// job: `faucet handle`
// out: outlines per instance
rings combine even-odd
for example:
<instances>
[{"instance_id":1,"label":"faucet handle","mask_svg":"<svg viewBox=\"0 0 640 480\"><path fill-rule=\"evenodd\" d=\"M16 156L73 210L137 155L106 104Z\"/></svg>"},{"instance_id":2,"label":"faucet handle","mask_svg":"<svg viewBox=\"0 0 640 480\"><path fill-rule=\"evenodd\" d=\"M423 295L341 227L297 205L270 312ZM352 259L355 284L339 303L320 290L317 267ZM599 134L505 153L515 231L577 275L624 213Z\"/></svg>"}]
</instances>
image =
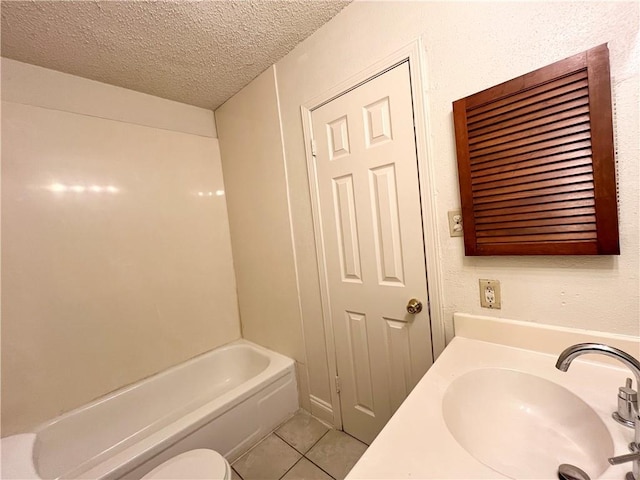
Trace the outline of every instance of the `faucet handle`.
<instances>
[{"instance_id":1,"label":"faucet handle","mask_svg":"<svg viewBox=\"0 0 640 480\"><path fill-rule=\"evenodd\" d=\"M625 480L639 480L640 475L638 474L640 463L640 450L635 442L633 442L628 446L632 453L609 458L608 461L611 465L618 465L624 463L630 462L634 462L633 467L633 472L628 472L625 476Z\"/></svg>"},{"instance_id":2,"label":"faucet handle","mask_svg":"<svg viewBox=\"0 0 640 480\"><path fill-rule=\"evenodd\" d=\"M626 378L625 386L624 387L620 387L620 391L625 391L625 392L634 394L637 392L636 391L632 389L632 379L630 378Z\"/></svg>"},{"instance_id":3,"label":"faucet handle","mask_svg":"<svg viewBox=\"0 0 640 480\"><path fill-rule=\"evenodd\" d=\"M630 428L635 428L634 406L637 406L638 400L638 395L636 391L632 389L632 380L628 377L626 380L625 386L619 388L618 397L618 407L617 411L612 413L612 416L617 422Z\"/></svg>"},{"instance_id":4,"label":"faucet handle","mask_svg":"<svg viewBox=\"0 0 640 480\"><path fill-rule=\"evenodd\" d=\"M614 457L609 458L608 461L611 465L616 465L633 461L637 461L640 460L640 452L633 452L635 453L626 454Z\"/></svg>"}]
</instances>

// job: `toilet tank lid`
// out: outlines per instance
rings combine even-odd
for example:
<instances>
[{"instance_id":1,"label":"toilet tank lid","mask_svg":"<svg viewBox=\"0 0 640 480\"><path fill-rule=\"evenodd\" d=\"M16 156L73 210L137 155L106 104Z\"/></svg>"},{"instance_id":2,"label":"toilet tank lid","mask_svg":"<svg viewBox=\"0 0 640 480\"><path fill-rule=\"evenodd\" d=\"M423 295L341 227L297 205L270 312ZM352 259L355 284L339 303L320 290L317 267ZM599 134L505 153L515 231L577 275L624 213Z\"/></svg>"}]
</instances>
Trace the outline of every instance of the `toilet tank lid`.
<instances>
[{"instance_id":1,"label":"toilet tank lid","mask_svg":"<svg viewBox=\"0 0 640 480\"><path fill-rule=\"evenodd\" d=\"M181 454L168 460L160 465L143 477L143 480L152 480L171 479L175 480L200 479L212 479L221 480L229 478L230 467L226 460L217 452L207 449L196 449Z\"/></svg>"}]
</instances>

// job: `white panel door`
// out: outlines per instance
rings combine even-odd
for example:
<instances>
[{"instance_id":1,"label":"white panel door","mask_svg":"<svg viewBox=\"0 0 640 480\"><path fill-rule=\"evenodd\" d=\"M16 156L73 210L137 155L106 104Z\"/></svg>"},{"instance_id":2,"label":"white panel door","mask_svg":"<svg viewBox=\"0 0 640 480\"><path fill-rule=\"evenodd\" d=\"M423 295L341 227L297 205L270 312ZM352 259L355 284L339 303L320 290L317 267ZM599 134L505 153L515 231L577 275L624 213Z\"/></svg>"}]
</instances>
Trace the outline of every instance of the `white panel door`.
<instances>
[{"instance_id":1,"label":"white panel door","mask_svg":"<svg viewBox=\"0 0 640 480\"><path fill-rule=\"evenodd\" d=\"M369 444L433 362L420 197L409 67L405 62L313 110L311 115L313 136L316 147L314 155L331 317L334 330L337 368L341 386L340 399L344 430ZM407 313L407 303L413 297L423 303L422 313L412 314Z\"/></svg>"}]
</instances>

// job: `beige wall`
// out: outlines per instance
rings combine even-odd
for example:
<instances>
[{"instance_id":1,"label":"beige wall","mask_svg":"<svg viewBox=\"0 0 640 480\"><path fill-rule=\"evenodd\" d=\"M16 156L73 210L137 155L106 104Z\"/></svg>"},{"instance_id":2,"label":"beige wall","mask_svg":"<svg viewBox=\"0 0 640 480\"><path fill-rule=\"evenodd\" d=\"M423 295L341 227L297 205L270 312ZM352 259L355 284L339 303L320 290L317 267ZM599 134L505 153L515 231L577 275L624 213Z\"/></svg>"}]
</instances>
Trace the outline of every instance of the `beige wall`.
<instances>
[{"instance_id":1,"label":"beige wall","mask_svg":"<svg viewBox=\"0 0 640 480\"><path fill-rule=\"evenodd\" d=\"M217 346L239 338L240 332L227 215L218 146L212 112L4 59L2 72L2 436L28 430L38 423Z\"/></svg>"},{"instance_id":2,"label":"beige wall","mask_svg":"<svg viewBox=\"0 0 640 480\"><path fill-rule=\"evenodd\" d=\"M289 210L284 159L276 87L275 71L272 66L216 111L216 122L219 133L224 178L229 214L233 255L238 287L238 295L243 337L296 359L302 400L308 402L306 383L305 351L302 339L302 330Z\"/></svg>"},{"instance_id":3,"label":"beige wall","mask_svg":"<svg viewBox=\"0 0 640 480\"><path fill-rule=\"evenodd\" d=\"M374 2L356 1L276 64L280 109L299 284L311 396L330 402L321 310L300 106L420 37L426 49L425 106L429 122L430 157L436 189L438 245L430 245L441 259L443 307L441 313L448 339L453 335L452 313L456 311L633 335L639 335L639 261L638 182L639 174L638 71L640 48L638 37L638 3L613 2ZM462 239L448 237L447 211L460 208L451 102L457 99L605 42L609 43L616 110L616 136L620 206L621 256L596 257L465 257ZM478 278L500 279L502 287L502 311L492 311L479 308ZM283 332L299 329L293 317L272 326ZM279 120L273 112L264 122L273 124ZM279 168L280 156L271 160ZM276 208L286 209L284 202Z\"/></svg>"}]
</instances>

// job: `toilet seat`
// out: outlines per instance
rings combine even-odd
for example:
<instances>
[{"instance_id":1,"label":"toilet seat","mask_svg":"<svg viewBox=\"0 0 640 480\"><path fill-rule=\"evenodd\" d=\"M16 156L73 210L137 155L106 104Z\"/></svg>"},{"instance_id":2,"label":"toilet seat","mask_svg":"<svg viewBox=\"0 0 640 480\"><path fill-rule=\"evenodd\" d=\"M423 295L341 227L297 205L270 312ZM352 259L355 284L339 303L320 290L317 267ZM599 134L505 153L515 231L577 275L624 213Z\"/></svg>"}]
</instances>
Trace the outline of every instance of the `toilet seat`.
<instances>
[{"instance_id":1,"label":"toilet seat","mask_svg":"<svg viewBox=\"0 0 640 480\"><path fill-rule=\"evenodd\" d=\"M231 478L231 471L228 462L217 452L207 449L197 449L188 451L170 459L158 466L146 475L141 478L144 480L162 480L160 479L186 480L191 479L226 480Z\"/></svg>"}]
</instances>

